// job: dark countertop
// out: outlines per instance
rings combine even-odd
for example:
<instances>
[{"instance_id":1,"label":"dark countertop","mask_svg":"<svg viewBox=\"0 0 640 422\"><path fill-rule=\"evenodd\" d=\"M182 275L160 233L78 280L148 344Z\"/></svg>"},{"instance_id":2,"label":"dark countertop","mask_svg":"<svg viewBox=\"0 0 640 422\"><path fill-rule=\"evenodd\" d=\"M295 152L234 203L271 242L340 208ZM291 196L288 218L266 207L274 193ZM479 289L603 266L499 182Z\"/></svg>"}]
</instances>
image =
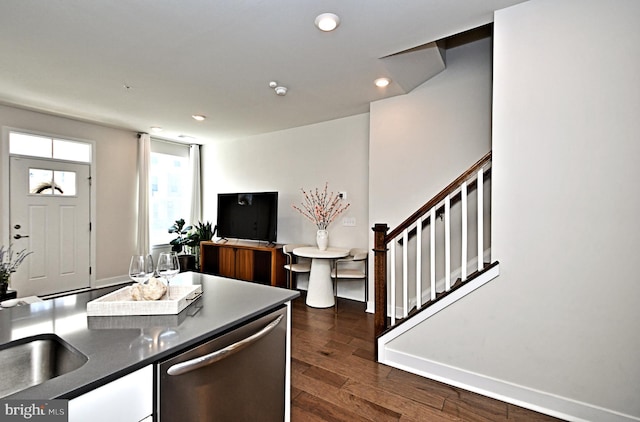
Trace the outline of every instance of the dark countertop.
<instances>
[{"instance_id":1,"label":"dark countertop","mask_svg":"<svg viewBox=\"0 0 640 422\"><path fill-rule=\"evenodd\" d=\"M297 291L278 288L220 277L196 273L181 273L172 280L171 284L201 284L203 292L201 298L176 315L97 317L87 317L86 312L86 303L111 291L104 289L67 296L23 306L0 310L0 345L19 339L36 335L51 333L55 334L88 357L88 361L78 369L12 395L5 398L33 399L73 398L145 366L155 362L278 307L300 295Z\"/></svg>"}]
</instances>

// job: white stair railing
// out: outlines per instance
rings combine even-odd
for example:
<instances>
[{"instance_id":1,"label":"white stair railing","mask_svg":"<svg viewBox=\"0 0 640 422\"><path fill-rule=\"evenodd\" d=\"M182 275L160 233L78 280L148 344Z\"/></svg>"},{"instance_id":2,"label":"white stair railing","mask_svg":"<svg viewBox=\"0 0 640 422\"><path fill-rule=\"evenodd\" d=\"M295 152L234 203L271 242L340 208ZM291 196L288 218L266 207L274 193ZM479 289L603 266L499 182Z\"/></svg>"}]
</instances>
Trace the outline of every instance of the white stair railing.
<instances>
[{"instance_id":1,"label":"white stair railing","mask_svg":"<svg viewBox=\"0 0 640 422\"><path fill-rule=\"evenodd\" d=\"M376 294L376 329L384 330L388 329L387 315L391 327L410 315L412 309L418 310L435 302L439 295L449 292L472 276L467 268L476 260L478 274L485 268L485 249L489 250L489 244L484 240L486 219L491 217L484 208L490 206L486 190L490 189L490 178L491 152L480 160L404 222L386 235L387 225L377 224L374 230L378 233L385 232L384 237L376 235L375 260L386 259L384 265L375 264L375 288L380 289L381 277L385 280L383 286L385 295ZM475 237L477 242L477 248L469 247L470 237ZM386 274L382 277L378 268L386 268ZM378 315L379 308L383 308L384 315ZM378 303L385 297L385 304ZM384 328L377 327L384 321ZM422 257L427 250L428 256ZM396 259L399 253L402 259Z\"/></svg>"}]
</instances>

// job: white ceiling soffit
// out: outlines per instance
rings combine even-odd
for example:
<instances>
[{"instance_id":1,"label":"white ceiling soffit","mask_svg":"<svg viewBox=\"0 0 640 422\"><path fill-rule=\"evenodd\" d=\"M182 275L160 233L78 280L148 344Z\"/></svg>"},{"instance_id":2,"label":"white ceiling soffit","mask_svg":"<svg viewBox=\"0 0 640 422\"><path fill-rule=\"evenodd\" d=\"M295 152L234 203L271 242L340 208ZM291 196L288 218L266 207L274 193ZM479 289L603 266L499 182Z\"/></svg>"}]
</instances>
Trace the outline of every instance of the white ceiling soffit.
<instances>
[{"instance_id":1,"label":"white ceiling soffit","mask_svg":"<svg viewBox=\"0 0 640 422\"><path fill-rule=\"evenodd\" d=\"M446 50L492 36L493 24L488 24L455 34L437 41L384 57L381 59L394 82L402 88L403 94L410 92L441 72L446 68Z\"/></svg>"},{"instance_id":2,"label":"white ceiling soffit","mask_svg":"<svg viewBox=\"0 0 640 422\"><path fill-rule=\"evenodd\" d=\"M381 59L392 81L400 86L403 94L409 93L415 88L444 70L446 66L446 50L438 46L437 42L431 42L426 45L388 56Z\"/></svg>"}]
</instances>

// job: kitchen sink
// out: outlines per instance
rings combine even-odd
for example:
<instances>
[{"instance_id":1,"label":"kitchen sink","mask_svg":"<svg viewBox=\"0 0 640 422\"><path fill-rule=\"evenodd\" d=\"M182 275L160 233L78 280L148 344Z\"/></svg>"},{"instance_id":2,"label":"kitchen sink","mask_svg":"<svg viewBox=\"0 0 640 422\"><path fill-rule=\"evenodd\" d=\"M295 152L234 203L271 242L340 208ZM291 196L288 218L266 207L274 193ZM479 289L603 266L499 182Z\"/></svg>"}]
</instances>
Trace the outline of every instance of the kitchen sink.
<instances>
[{"instance_id":1,"label":"kitchen sink","mask_svg":"<svg viewBox=\"0 0 640 422\"><path fill-rule=\"evenodd\" d=\"M79 368L87 362L88 358L59 337L53 334L43 334L13 341L0 347L0 397L4 397L67 373Z\"/></svg>"}]
</instances>

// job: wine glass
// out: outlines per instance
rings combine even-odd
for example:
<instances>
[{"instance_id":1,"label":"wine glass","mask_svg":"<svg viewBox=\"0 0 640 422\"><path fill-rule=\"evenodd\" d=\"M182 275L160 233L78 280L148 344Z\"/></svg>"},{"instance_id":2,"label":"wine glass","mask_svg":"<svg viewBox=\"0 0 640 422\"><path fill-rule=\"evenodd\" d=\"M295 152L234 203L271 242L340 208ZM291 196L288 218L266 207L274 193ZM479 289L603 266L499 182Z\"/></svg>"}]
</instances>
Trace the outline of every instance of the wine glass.
<instances>
[{"instance_id":1,"label":"wine glass","mask_svg":"<svg viewBox=\"0 0 640 422\"><path fill-rule=\"evenodd\" d=\"M129 277L136 282L141 284L145 282L150 279L154 272L154 265L153 260L151 255L133 255L130 262L129 273Z\"/></svg>"},{"instance_id":2,"label":"wine glass","mask_svg":"<svg viewBox=\"0 0 640 422\"><path fill-rule=\"evenodd\" d=\"M178 257L175 252L164 252L159 255L157 267L157 274L165 278L167 282L167 298L170 298L170 279L180 272L180 267Z\"/></svg>"}]
</instances>

